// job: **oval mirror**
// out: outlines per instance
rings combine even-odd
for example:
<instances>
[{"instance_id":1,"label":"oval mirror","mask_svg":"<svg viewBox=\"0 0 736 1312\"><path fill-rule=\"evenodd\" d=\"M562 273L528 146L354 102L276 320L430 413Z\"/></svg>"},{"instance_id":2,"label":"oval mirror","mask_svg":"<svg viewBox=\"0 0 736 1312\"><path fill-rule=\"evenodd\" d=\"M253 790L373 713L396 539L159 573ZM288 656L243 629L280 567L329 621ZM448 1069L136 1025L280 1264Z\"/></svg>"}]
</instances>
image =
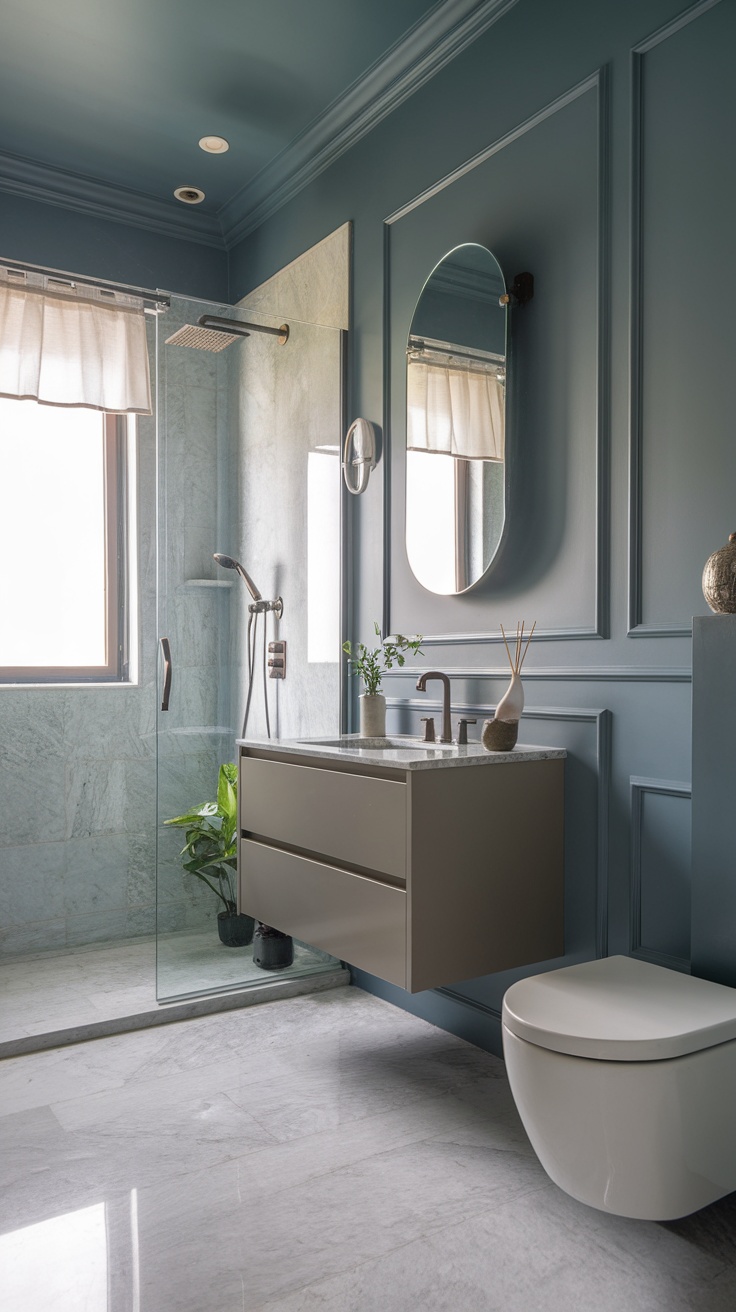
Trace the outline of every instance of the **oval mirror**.
<instances>
[{"instance_id":1,"label":"oval mirror","mask_svg":"<svg viewBox=\"0 0 736 1312\"><path fill-rule=\"evenodd\" d=\"M421 292L411 323L407 352L406 546L412 571L422 586L437 594L457 594L468 590L486 573L498 550L506 514L505 440L506 308L498 299L507 292L501 268L489 249L471 242L454 248L435 267Z\"/></svg>"}]
</instances>

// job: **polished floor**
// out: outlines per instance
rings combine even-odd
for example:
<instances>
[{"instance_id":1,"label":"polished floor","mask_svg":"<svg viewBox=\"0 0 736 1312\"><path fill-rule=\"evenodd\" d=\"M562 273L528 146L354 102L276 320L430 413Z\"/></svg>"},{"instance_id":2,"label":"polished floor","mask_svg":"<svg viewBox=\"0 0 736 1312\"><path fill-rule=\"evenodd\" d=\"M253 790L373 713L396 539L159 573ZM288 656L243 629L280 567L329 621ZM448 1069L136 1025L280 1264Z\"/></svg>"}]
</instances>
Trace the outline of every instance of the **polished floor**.
<instances>
[{"instance_id":1,"label":"polished floor","mask_svg":"<svg viewBox=\"0 0 736 1312\"><path fill-rule=\"evenodd\" d=\"M293 966L279 971L264 971L253 963L251 947L229 948L221 944L212 925L200 930L183 931L163 936L125 940L8 958L0 962L0 1057L38 1050L93 1037L153 1026L267 999L346 984L348 974L333 957L314 949L295 943Z\"/></svg>"},{"instance_id":2,"label":"polished floor","mask_svg":"<svg viewBox=\"0 0 736 1312\"><path fill-rule=\"evenodd\" d=\"M479 1312L729 1312L736 1306L736 1195L678 1223L656 1224L611 1217L576 1203L550 1183L535 1159L515 1112L501 1061L355 988L344 988L0 1061L0 1304L4 1312Z\"/></svg>"}]
</instances>

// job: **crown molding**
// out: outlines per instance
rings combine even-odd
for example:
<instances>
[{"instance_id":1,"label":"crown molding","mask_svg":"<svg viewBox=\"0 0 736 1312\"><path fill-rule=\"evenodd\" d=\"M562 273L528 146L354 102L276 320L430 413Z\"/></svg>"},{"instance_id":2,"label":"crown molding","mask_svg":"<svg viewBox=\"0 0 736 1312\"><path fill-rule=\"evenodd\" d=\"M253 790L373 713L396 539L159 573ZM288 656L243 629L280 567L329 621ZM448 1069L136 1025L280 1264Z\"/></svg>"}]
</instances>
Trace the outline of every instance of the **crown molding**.
<instances>
[{"instance_id":1,"label":"crown molding","mask_svg":"<svg viewBox=\"0 0 736 1312\"><path fill-rule=\"evenodd\" d=\"M193 212L147 194L116 186L25 158L0 152L0 191L109 221L113 221L155 232L166 236L223 249L223 238L218 219L212 214Z\"/></svg>"},{"instance_id":2,"label":"crown molding","mask_svg":"<svg viewBox=\"0 0 736 1312\"><path fill-rule=\"evenodd\" d=\"M516 0L442 0L304 131L213 215L176 207L174 203L29 159L0 152L0 192L220 249L230 249L295 196L519 2Z\"/></svg>"},{"instance_id":3,"label":"crown molding","mask_svg":"<svg viewBox=\"0 0 736 1312\"><path fill-rule=\"evenodd\" d=\"M519 0L443 0L298 136L218 211L227 249L233 247L330 166L514 6Z\"/></svg>"}]
</instances>

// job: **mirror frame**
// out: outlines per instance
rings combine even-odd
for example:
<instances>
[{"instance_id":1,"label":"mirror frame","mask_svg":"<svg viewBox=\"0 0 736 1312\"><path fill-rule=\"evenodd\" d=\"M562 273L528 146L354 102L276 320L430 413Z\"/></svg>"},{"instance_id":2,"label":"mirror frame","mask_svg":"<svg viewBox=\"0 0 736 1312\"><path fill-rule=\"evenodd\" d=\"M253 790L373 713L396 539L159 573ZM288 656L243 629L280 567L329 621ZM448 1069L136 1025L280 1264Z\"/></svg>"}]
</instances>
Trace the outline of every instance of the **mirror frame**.
<instances>
[{"instance_id":1,"label":"mirror frame","mask_svg":"<svg viewBox=\"0 0 736 1312\"><path fill-rule=\"evenodd\" d=\"M405 380L406 386L402 458L405 484L403 521L405 554L412 576L422 589L436 596L462 596L479 586L487 577L498 559L507 534L509 518L509 457L508 453L509 409L509 390L507 385L510 349L510 327L508 309L515 297L508 291L505 277L499 261L490 249L481 243L472 241L455 244L437 261L423 284L412 313L407 340ZM416 330L417 316L428 288L443 266L452 263L453 256L473 248L484 262L493 263L492 271L496 284L491 293L499 297L495 308L504 311L503 342L503 356L463 340L457 330L451 335L458 338L458 355L476 350L479 356L503 360L504 377L503 396L503 462L503 468L501 513L503 518L489 557L483 556L482 567L464 587L457 587L457 506L458 486L469 486L470 478L462 478L458 484L458 464L462 465L469 476L471 465L491 463L493 458L462 458L448 452L447 457L453 461L453 490L448 494L455 499L455 508L452 513L455 541L454 559L455 586L451 588L432 587L415 569L409 546L409 497L410 493L409 452L409 358L413 340L431 351L433 342L442 343L451 339L447 334L431 333ZM493 303L488 302L487 311L492 313Z\"/></svg>"}]
</instances>

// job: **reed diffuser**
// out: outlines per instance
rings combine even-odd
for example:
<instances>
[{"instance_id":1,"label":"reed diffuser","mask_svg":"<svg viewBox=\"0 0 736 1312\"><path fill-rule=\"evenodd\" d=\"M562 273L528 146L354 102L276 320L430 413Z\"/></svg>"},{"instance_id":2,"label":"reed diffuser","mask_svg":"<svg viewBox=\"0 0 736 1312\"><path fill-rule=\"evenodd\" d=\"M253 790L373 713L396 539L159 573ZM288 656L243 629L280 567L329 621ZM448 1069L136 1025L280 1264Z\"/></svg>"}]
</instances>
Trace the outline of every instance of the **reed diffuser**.
<instances>
[{"instance_id":1,"label":"reed diffuser","mask_svg":"<svg viewBox=\"0 0 736 1312\"><path fill-rule=\"evenodd\" d=\"M483 746L490 751L511 751L517 742L519 722L524 708L524 692L521 680L521 671L536 625L535 620L524 645L525 621L517 622L515 647L513 657L502 625L501 630L505 647L511 670L511 678L508 689L497 705L493 719L484 721L482 736Z\"/></svg>"}]
</instances>

